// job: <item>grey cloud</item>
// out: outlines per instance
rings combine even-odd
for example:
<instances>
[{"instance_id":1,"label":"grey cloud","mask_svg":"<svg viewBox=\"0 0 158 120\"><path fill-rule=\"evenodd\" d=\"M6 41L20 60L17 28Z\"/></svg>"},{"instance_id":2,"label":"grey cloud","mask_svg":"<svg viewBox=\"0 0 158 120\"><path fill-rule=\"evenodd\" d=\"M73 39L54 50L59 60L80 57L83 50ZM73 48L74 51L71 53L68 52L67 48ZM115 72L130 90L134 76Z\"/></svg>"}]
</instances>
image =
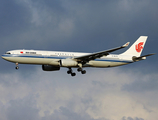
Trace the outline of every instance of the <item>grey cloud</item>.
<instances>
[{"instance_id":1,"label":"grey cloud","mask_svg":"<svg viewBox=\"0 0 158 120\"><path fill-rule=\"evenodd\" d=\"M53 120L51 119L56 120L82 120L80 119L85 120L109 120L104 118L95 119L91 118L88 114L85 113L84 115L81 115L72 111L67 108L63 107L59 107L61 108L59 110L55 110L53 114L47 116L47 115L41 119L44 120Z\"/></svg>"},{"instance_id":2,"label":"grey cloud","mask_svg":"<svg viewBox=\"0 0 158 120\"><path fill-rule=\"evenodd\" d=\"M19 3L14 0L11 0L7 1L3 0L1 1L0 10L0 19L1 19L0 23L1 27L0 28L1 33L0 36L1 38L6 37L17 35L17 32L21 32L22 30L24 33L27 28L28 30L28 26L30 25L30 19L31 15L29 11L29 9L26 5L22 4ZM14 41L14 38L13 37L13 41L9 41L12 42Z\"/></svg>"},{"instance_id":3,"label":"grey cloud","mask_svg":"<svg viewBox=\"0 0 158 120\"><path fill-rule=\"evenodd\" d=\"M109 48L120 45L127 41L127 40L134 41L141 35L150 35L152 40L153 33L148 26L158 26L153 24L153 22L148 21L156 19L152 16L151 16L154 11L149 11L146 9L148 1L140 2L128 2L123 0L121 1L109 2L101 1L103 2L93 1L81 1L79 2L71 1L72 3L60 1L30 1L26 4L25 2L19 2L17 10L22 12L12 17L19 20L18 24L24 30L17 31L15 26L13 27L18 34L11 35L5 39L5 43L9 43L11 39L14 44L4 44L9 49L16 49L21 48L54 50L79 51L93 52ZM14 3L10 8L14 9L14 6L18 4ZM19 18L24 18L26 17L28 18L24 20ZM143 32L144 30L148 30L148 32ZM30 7L25 7L25 4L29 6ZM2 21L6 21L4 17ZM17 23L14 20L13 23ZM1 11L7 11L7 7L6 10ZM148 18L145 17L148 16ZM142 24L142 26L139 25Z\"/></svg>"},{"instance_id":4,"label":"grey cloud","mask_svg":"<svg viewBox=\"0 0 158 120\"><path fill-rule=\"evenodd\" d=\"M127 117L128 118L124 117L123 116L122 120L144 120L143 118L139 118L135 117L137 118Z\"/></svg>"},{"instance_id":5,"label":"grey cloud","mask_svg":"<svg viewBox=\"0 0 158 120\"><path fill-rule=\"evenodd\" d=\"M91 118L88 114L81 115L72 111L73 110L69 110L69 109L64 107L60 107L59 110L55 110L53 114L48 113L50 112L45 112L45 116L44 117L40 117L39 115L39 111L38 109L33 107L35 105L30 102L32 101L28 101L24 99L22 100L14 100L10 101L10 105L7 109L6 111L7 113L7 120L16 120L18 119L29 120L27 119L32 120L75 120L73 119L78 120L82 120L80 119L85 120L109 120L104 118L95 119Z\"/></svg>"},{"instance_id":6,"label":"grey cloud","mask_svg":"<svg viewBox=\"0 0 158 120\"><path fill-rule=\"evenodd\" d=\"M138 2L138 4L133 2L126 2L122 0L121 2L105 2L88 1L74 2L74 1L70 4L69 2L57 1L32 1L28 4L31 4L27 11L32 15L25 20L31 24L27 24L21 20L18 22L19 26L26 25L30 27L22 27L25 31L24 33L22 30L18 39L22 39L21 45L24 47L28 46L32 41L35 42L34 47L39 47L38 44L43 44L43 49L50 49L54 46L56 50L57 49L53 44L53 43L62 47L61 49L64 50L68 48L72 50L74 45L79 46L83 46L83 50L89 49L89 50L93 48L94 51L100 50L100 48L104 48L108 46L107 41L110 45L114 40L119 41L125 41L131 37L133 41L142 34L141 33L145 34L147 33L142 31L150 29L145 29L146 26L152 26L154 25L147 21L149 18L153 18L150 13L146 9L146 5L147 7L146 1L142 2ZM62 30L61 28L67 29L72 24L72 32L68 33L71 36L66 36L67 32ZM87 47L91 42L95 47L91 46ZM36 21L38 24L40 20L40 26L36 26ZM34 23L29 22L34 18ZM17 14L17 18L20 18L20 15ZM140 23L144 26L139 26ZM22 17L26 16L24 13ZM118 45L116 41L114 44ZM148 19L145 18L149 15ZM81 47L77 48L78 51ZM14 38L18 38L15 35ZM60 43L56 42L60 40ZM28 44L22 44L26 42ZM21 11L21 9L18 10ZM49 42L49 44L46 43Z\"/></svg>"},{"instance_id":7,"label":"grey cloud","mask_svg":"<svg viewBox=\"0 0 158 120\"><path fill-rule=\"evenodd\" d=\"M7 113L6 112L7 116L7 120L19 120L21 119L26 120L30 119L28 120L36 120L40 118L38 114L39 110L33 107L35 105L31 102L33 101L27 100L25 100L25 98L21 100L12 100L8 103L10 104L6 111Z\"/></svg>"},{"instance_id":8,"label":"grey cloud","mask_svg":"<svg viewBox=\"0 0 158 120\"><path fill-rule=\"evenodd\" d=\"M133 83L125 85L122 87L122 90L125 90L131 92L144 92L149 91L147 92L152 91L157 91L158 90L157 85L158 87L158 81L157 76L155 76L152 78L151 76L149 80L148 76L143 76L139 78L137 78L137 79L133 81ZM148 78L143 78L146 77ZM152 77L152 74L151 75Z\"/></svg>"},{"instance_id":9,"label":"grey cloud","mask_svg":"<svg viewBox=\"0 0 158 120\"><path fill-rule=\"evenodd\" d=\"M67 76L64 71L52 73L53 72L44 72L37 67L33 74L25 73L8 73L0 74L0 94L1 98L0 103L0 111L3 111L3 118L13 120L18 118L22 118L22 116L26 116L25 118L37 120L36 119L42 120L59 119L65 120L72 119L103 120L122 119L125 115L124 119L127 120L131 119L136 120L141 120L141 118L147 119L156 118L155 113L157 109L157 99L155 95L157 90L150 89L143 93L139 92L133 92L120 89L124 86L132 84L134 80L133 78L139 78L143 73L137 74L132 78L133 73L128 71L124 72L120 69L102 70L97 70L89 71L86 76L77 75L75 79L70 76ZM152 78L152 76L147 77L142 80L148 80ZM155 99L149 99L153 97L153 95ZM150 94L147 93L150 92Z\"/></svg>"}]
</instances>

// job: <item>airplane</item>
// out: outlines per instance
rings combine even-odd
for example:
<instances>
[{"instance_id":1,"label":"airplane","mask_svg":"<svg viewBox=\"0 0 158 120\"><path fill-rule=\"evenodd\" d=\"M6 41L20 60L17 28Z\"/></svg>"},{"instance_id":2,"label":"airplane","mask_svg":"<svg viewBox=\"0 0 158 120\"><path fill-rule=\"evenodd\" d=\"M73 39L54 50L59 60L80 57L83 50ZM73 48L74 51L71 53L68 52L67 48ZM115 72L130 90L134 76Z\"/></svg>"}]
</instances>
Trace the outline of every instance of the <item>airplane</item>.
<instances>
[{"instance_id":1,"label":"airplane","mask_svg":"<svg viewBox=\"0 0 158 120\"><path fill-rule=\"evenodd\" d=\"M44 71L56 71L60 70L61 67L65 67L69 69L68 70L67 73L72 75L70 76L74 76L77 74L71 70L73 69L71 68L77 68L77 71L83 73L81 74L85 74L86 72L83 68L87 67L106 68L118 66L125 65L136 62L141 60L145 60L148 56L154 55L156 53L141 56L142 51L147 40L148 36L140 36L132 46L122 54L110 54L110 53L128 46L130 42L128 42L122 46L111 49L93 53L88 53L70 52L50 51L30 50L20 49L22 50L14 50L8 51L0 57L10 62L12 62L16 64L16 69L19 69L18 64L35 64L42 65L43 72Z\"/></svg>"}]
</instances>

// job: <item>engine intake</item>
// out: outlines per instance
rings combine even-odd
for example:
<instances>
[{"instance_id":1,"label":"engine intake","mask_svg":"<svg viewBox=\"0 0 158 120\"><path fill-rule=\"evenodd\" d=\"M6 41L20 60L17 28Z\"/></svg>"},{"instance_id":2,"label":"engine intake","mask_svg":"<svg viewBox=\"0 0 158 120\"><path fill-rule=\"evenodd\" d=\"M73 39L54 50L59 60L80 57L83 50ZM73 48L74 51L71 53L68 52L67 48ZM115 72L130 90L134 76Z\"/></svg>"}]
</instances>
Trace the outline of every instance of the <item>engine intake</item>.
<instances>
[{"instance_id":1,"label":"engine intake","mask_svg":"<svg viewBox=\"0 0 158 120\"><path fill-rule=\"evenodd\" d=\"M60 70L60 67L56 66L48 65L42 65L43 72L44 71L56 71Z\"/></svg>"}]
</instances>

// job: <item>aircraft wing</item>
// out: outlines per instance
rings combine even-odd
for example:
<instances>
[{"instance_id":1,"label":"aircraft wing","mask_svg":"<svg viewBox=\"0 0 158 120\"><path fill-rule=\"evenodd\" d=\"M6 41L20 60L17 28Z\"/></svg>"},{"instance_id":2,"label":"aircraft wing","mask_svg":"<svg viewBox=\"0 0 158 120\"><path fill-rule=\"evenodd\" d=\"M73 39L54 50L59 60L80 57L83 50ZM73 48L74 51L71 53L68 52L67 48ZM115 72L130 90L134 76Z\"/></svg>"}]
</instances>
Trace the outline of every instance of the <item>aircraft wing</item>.
<instances>
[{"instance_id":1,"label":"aircraft wing","mask_svg":"<svg viewBox=\"0 0 158 120\"><path fill-rule=\"evenodd\" d=\"M73 58L77 60L77 61L81 61L85 63L91 60L93 60L97 58L101 58L100 57L109 55L109 53L113 52L120 49L124 48L128 46L130 42L128 42L122 46L115 48L107 50L94 53L82 56L77 57Z\"/></svg>"}]
</instances>

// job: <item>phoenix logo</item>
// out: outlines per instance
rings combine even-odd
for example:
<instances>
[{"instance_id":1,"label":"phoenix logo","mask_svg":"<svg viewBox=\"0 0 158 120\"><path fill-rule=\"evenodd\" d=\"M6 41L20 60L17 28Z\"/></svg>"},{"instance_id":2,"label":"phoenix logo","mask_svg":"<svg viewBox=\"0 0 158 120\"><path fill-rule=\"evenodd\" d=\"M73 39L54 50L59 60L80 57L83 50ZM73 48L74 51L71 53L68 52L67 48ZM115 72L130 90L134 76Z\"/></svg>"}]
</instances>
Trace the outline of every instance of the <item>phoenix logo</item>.
<instances>
[{"instance_id":1,"label":"phoenix logo","mask_svg":"<svg viewBox=\"0 0 158 120\"><path fill-rule=\"evenodd\" d=\"M143 44L145 43L141 42L135 46L135 48L137 52L141 52L142 48L143 50Z\"/></svg>"}]
</instances>

